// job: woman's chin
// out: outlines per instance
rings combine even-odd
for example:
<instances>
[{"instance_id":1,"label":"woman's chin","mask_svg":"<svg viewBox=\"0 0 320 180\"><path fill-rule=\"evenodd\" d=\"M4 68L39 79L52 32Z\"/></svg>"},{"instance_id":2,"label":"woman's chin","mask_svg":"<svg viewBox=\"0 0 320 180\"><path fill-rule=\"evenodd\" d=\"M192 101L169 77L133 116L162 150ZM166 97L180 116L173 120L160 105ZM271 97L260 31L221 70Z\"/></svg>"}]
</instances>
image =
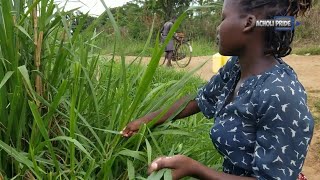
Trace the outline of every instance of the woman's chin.
<instances>
[{"instance_id":1,"label":"woman's chin","mask_svg":"<svg viewBox=\"0 0 320 180\"><path fill-rule=\"evenodd\" d=\"M224 48L220 45L219 46L219 54L225 56L232 56L235 54L233 52L229 50Z\"/></svg>"}]
</instances>

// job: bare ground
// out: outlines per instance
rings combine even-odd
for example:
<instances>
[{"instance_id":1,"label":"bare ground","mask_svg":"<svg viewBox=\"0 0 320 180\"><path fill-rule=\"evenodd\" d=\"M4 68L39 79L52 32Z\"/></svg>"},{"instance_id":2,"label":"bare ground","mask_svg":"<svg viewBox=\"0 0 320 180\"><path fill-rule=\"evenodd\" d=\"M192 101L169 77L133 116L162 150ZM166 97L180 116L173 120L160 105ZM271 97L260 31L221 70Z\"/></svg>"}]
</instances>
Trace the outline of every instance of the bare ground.
<instances>
[{"instance_id":1,"label":"bare ground","mask_svg":"<svg viewBox=\"0 0 320 180\"><path fill-rule=\"evenodd\" d=\"M320 116L320 56L303 56L291 55L284 58L284 61L290 65L296 72L300 81L303 85L307 91L308 95L308 104L311 110L316 122L313 138L311 144L303 169L303 173L307 176L308 180L320 180ZM209 80L214 74L212 71L212 65L211 56L203 56L201 57L193 57L189 66L184 69L181 69L174 65L174 68L178 70L189 70L194 68L203 63L205 63L203 67L195 73L205 80ZM148 58L143 58L143 63L148 63L150 59ZM129 61L133 59L133 57L127 57Z\"/></svg>"}]
</instances>

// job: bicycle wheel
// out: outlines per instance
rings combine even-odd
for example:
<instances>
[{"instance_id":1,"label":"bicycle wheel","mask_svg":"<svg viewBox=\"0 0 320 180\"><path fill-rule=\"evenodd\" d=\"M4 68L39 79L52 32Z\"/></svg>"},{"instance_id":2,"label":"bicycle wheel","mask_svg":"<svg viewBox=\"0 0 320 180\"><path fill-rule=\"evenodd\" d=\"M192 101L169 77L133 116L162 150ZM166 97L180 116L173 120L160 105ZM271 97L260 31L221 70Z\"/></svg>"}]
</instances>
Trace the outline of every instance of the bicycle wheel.
<instances>
[{"instance_id":1,"label":"bicycle wheel","mask_svg":"<svg viewBox=\"0 0 320 180\"><path fill-rule=\"evenodd\" d=\"M192 55L192 48L189 42L185 42L181 44L177 47L177 48L174 56L176 64L181 68L187 67L189 63L190 63Z\"/></svg>"}]
</instances>

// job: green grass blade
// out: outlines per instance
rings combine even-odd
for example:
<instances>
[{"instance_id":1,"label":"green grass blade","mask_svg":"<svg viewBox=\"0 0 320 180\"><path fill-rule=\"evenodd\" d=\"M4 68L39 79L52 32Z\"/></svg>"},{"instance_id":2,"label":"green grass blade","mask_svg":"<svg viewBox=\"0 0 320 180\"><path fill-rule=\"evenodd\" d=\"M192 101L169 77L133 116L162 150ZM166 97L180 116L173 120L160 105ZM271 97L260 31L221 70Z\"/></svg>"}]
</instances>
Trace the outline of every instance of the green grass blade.
<instances>
[{"instance_id":1,"label":"green grass blade","mask_svg":"<svg viewBox=\"0 0 320 180\"><path fill-rule=\"evenodd\" d=\"M29 160L23 155L15 150L15 148L13 148L8 145L2 141L0 139L0 149L1 149L8 153L8 155L12 156L14 159L21 163L25 165L39 178L41 177L41 175L37 173L37 172L33 170L34 168L33 162Z\"/></svg>"},{"instance_id":2,"label":"green grass blade","mask_svg":"<svg viewBox=\"0 0 320 180\"><path fill-rule=\"evenodd\" d=\"M31 110L34 117L34 119L40 131L46 142L48 146L49 151L55 165L56 170L60 172L61 171L60 168L59 164L56 158L56 154L54 152L53 147L49 139L48 133L45 127L44 126L43 121L38 111L37 107L34 102L29 101L29 105Z\"/></svg>"},{"instance_id":3,"label":"green grass blade","mask_svg":"<svg viewBox=\"0 0 320 180\"><path fill-rule=\"evenodd\" d=\"M152 156L152 148L148 140L149 139L145 139L146 144L147 158L147 163L150 164L151 164L152 158L151 160Z\"/></svg>"},{"instance_id":4,"label":"green grass blade","mask_svg":"<svg viewBox=\"0 0 320 180\"><path fill-rule=\"evenodd\" d=\"M14 72L12 71L8 71L5 75L1 81L0 86L0 90L2 88L4 84L5 84L12 75Z\"/></svg>"},{"instance_id":5,"label":"green grass blade","mask_svg":"<svg viewBox=\"0 0 320 180\"><path fill-rule=\"evenodd\" d=\"M172 180L172 170L171 169L167 169L164 173L164 180Z\"/></svg>"},{"instance_id":6,"label":"green grass blade","mask_svg":"<svg viewBox=\"0 0 320 180\"><path fill-rule=\"evenodd\" d=\"M122 155L134 158L139 160L143 162L147 161L146 160L144 156L144 153L139 151L133 151L128 149L124 149L126 150L123 150L116 154L121 155Z\"/></svg>"},{"instance_id":7,"label":"green grass blade","mask_svg":"<svg viewBox=\"0 0 320 180\"><path fill-rule=\"evenodd\" d=\"M135 170L133 164L133 162L131 160L127 159L128 176L129 180L134 180L135 178Z\"/></svg>"},{"instance_id":8,"label":"green grass blade","mask_svg":"<svg viewBox=\"0 0 320 180\"><path fill-rule=\"evenodd\" d=\"M49 141L59 141L64 140L74 144L75 146L79 148L79 150L80 150L87 155L90 159L91 160L93 159L90 154L81 144L81 142L80 144L78 140L77 142L77 140L70 137L64 136L59 136L54 138L53 138Z\"/></svg>"}]
</instances>

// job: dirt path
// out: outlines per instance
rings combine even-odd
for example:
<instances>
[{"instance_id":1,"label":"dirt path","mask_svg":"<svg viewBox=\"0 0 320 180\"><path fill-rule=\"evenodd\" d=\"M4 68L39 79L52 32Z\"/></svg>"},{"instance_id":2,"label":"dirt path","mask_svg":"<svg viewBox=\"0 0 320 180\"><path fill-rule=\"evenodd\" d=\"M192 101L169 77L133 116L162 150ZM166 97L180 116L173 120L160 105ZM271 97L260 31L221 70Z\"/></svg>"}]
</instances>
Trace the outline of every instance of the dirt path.
<instances>
[{"instance_id":1,"label":"dirt path","mask_svg":"<svg viewBox=\"0 0 320 180\"><path fill-rule=\"evenodd\" d=\"M295 70L298 75L299 79L304 86L307 91L308 95L308 103L314 117L318 123L317 124L314 130L314 135L311 144L303 169L303 173L307 176L308 180L320 180L320 112L319 108L320 104L320 56L303 56L292 55L284 58L284 60L287 63ZM211 56L204 56L200 57L193 57L191 62L189 66L184 69L180 69L176 66L173 67L179 70L189 70L194 68L203 63L205 64L196 74L202 78L208 80L214 75L212 71L212 61ZM150 59L145 57L142 62L147 63ZM128 59L133 59L133 57L129 57ZM318 103L318 107L316 107L316 103Z\"/></svg>"}]
</instances>

